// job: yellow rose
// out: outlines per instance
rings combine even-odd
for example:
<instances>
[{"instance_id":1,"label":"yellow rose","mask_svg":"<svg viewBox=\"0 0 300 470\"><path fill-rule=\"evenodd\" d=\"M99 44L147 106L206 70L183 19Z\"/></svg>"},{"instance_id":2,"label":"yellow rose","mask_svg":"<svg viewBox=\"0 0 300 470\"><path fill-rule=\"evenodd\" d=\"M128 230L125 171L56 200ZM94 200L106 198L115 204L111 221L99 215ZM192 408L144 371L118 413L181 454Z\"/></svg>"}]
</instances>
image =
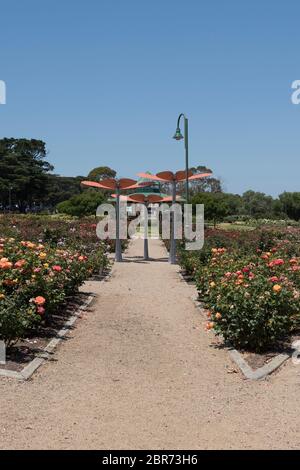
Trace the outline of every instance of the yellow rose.
<instances>
[{"instance_id":1,"label":"yellow rose","mask_svg":"<svg viewBox=\"0 0 300 470\"><path fill-rule=\"evenodd\" d=\"M282 288L279 284L275 284L273 287L273 291L276 293L279 293L282 289Z\"/></svg>"}]
</instances>

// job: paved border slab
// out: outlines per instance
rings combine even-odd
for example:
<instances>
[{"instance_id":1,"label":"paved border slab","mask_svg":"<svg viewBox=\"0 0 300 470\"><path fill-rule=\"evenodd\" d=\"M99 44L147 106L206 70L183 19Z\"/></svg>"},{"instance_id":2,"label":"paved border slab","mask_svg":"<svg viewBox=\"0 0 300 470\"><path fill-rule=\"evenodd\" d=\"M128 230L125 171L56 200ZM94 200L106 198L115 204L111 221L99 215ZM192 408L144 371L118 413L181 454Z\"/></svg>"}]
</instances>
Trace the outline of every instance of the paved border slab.
<instances>
[{"instance_id":1,"label":"paved border slab","mask_svg":"<svg viewBox=\"0 0 300 470\"><path fill-rule=\"evenodd\" d=\"M37 357L36 357L27 365L19 372L8 369L0 369L0 376L11 378L19 380L26 380L30 378L33 374L44 362L50 358L54 350L57 346L62 340L65 335L70 332L71 327L92 302L95 297L93 294L90 294L88 298L73 314L65 323L62 329L58 332L56 337L51 340Z\"/></svg>"}]
</instances>

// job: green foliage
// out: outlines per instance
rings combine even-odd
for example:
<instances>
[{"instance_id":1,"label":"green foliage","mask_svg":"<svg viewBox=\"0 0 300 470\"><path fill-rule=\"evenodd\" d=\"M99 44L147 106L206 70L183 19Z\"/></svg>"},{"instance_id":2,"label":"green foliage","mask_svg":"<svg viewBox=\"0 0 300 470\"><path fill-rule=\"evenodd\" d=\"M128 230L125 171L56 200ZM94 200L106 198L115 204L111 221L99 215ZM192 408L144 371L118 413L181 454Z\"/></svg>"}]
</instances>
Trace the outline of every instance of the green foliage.
<instances>
[{"instance_id":1,"label":"green foliage","mask_svg":"<svg viewBox=\"0 0 300 470\"><path fill-rule=\"evenodd\" d=\"M18 205L20 211L24 213L26 206L32 206L33 203L40 203L46 193L47 175L53 168L45 159L46 155L46 147L43 141L31 139L32 140L23 139L5 138L0 140L0 196L3 206L8 205L9 199L9 193L11 191L12 203Z\"/></svg>"},{"instance_id":2,"label":"green foliage","mask_svg":"<svg viewBox=\"0 0 300 470\"><path fill-rule=\"evenodd\" d=\"M59 203L69 199L74 196L81 194L83 190L81 185L81 181L85 178L81 177L66 177L53 174L47 175L46 190L46 194L44 198L43 197L43 202L47 207L52 208L56 206Z\"/></svg>"},{"instance_id":3,"label":"green foliage","mask_svg":"<svg viewBox=\"0 0 300 470\"><path fill-rule=\"evenodd\" d=\"M254 351L259 351L278 345L279 341L285 339L294 327L299 327L300 313L300 236L299 229L280 229L274 230L267 229L248 232L235 232L206 229L204 248L199 251L189 252L184 250L184 245L179 246L178 255L179 263L186 273L192 275L197 285L200 300L208 310L209 321L206 327L222 335L224 339L236 347Z\"/></svg>"},{"instance_id":4,"label":"green foliage","mask_svg":"<svg viewBox=\"0 0 300 470\"><path fill-rule=\"evenodd\" d=\"M41 319L40 315L36 314L36 309L31 304L25 305L22 303L17 295L13 295L0 301L0 338L5 341L7 347L11 346L15 342L20 338L21 338L33 327L38 324Z\"/></svg>"},{"instance_id":5,"label":"green foliage","mask_svg":"<svg viewBox=\"0 0 300 470\"><path fill-rule=\"evenodd\" d=\"M262 193L249 190L244 193L242 197L243 201L243 211L251 217L258 218L269 216L273 213L273 198Z\"/></svg>"},{"instance_id":6,"label":"green foliage","mask_svg":"<svg viewBox=\"0 0 300 470\"><path fill-rule=\"evenodd\" d=\"M116 174L117 174L116 171L107 166L99 166L101 167L97 167L90 171L88 175L88 179L94 181L99 182L97 181L105 179L110 178L115 178Z\"/></svg>"},{"instance_id":7,"label":"green foliage","mask_svg":"<svg viewBox=\"0 0 300 470\"><path fill-rule=\"evenodd\" d=\"M64 223L65 227L64 236L57 240L50 229L45 230L44 239L48 239L49 243L41 244L39 229L34 238L39 242L34 242L12 238L1 238L0 281L0 339L4 340L8 346L25 335L39 328L40 323L51 323L54 314L59 316L59 312L67 298L77 292L79 286L93 273L98 273L109 263L106 256L107 244L96 240L95 224L77 224L76 228ZM23 230L21 235L29 233ZM53 227L53 232L59 231ZM66 238L70 233L70 239Z\"/></svg>"},{"instance_id":8,"label":"green foliage","mask_svg":"<svg viewBox=\"0 0 300 470\"><path fill-rule=\"evenodd\" d=\"M273 346L288 336L292 328L299 323L299 271L292 271L289 258L277 258L278 254L268 254L247 256L241 257L239 253L234 256L225 252L216 250L208 265L199 267L196 276L196 280L199 293L205 305L209 310L209 319L208 328L212 328L234 347L257 351L261 351ZM295 258L295 263L300 263Z\"/></svg>"},{"instance_id":9,"label":"green foliage","mask_svg":"<svg viewBox=\"0 0 300 470\"><path fill-rule=\"evenodd\" d=\"M282 211L287 214L287 216L294 220L299 221L300 219L300 192L284 192L279 196L279 200L282 208Z\"/></svg>"},{"instance_id":10,"label":"green foliage","mask_svg":"<svg viewBox=\"0 0 300 470\"><path fill-rule=\"evenodd\" d=\"M57 205L57 209L60 213L64 213L73 216L81 217L91 215L96 215L96 210L98 206L104 202L105 198L103 193L99 191L87 190L81 194L74 196L68 200L60 203Z\"/></svg>"},{"instance_id":11,"label":"green foliage","mask_svg":"<svg viewBox=\"0 0 300 470\"><path fill-rule=\"evenodd\" d=\"M233 199L233 195L227 195L223 193L198 193L193 196L191 200L192 204L204 204L204 213L206 221L213 221L216 226L216 223L221 221L229 214L230 208L230 203L232 204Z\"/></svg>"},{"instance_id":12,"label":"green foliage","mask_svg":"<svg viewBox=\"0 0 300 470\"><path fill-rule=\"evenodd\" d=\"M220 180L212 176L208 176L210 177L203 178L196 180L190 182L189 186L191 195L194 195L200 192L206 192L217 193L222 192L222 185ZM199 164L199 166L191 168L191 171L195 174L204 173L208 173L212 171L205 166ZM183 184L183 190L184 188L184 182Z\"/></svg>"}]
</instances>

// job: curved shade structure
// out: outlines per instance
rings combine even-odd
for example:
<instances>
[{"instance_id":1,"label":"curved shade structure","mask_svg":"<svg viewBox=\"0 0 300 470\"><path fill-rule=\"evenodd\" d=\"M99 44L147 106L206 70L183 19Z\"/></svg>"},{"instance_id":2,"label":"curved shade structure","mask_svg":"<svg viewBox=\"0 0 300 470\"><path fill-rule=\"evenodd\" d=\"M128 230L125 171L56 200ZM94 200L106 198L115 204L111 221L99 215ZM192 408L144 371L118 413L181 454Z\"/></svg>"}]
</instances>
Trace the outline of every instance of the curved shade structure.
<instances>
[{"instance_id":1,"label":"curved shade structure","mask_svg":"<svg viewBox=\"0 0 300 470\"><path fill-rule=\"evenodd\" d=\"M125 190L142 188L143 187L151 185L151 182L148 182L138 183L134 180L126 178L121 178L120 180L110 179L103 180L99 182L89 181L82 181L81 184L85 186L98 188L99 189L113 190L117 189L117 185L119 185L119 188Z\"/></svg>"},{"instance_id":2,"label":"curved shade structure","mask_svg":"<svg viewBox=\"0 0 300 470\"><path fill-rule=\"evenodd\" d=\"M136 180L131 179L127 178L122 178L118 180L111 178L103 180L99 181L101 182L86 181L82 181L81 184L86 186L93 187L110 190L114 190L118 188L121 189L129 189L133 187L136 187Z\"/></svg>"},{"instance_id":3,"label":"curved shade structure","mask_svg":"<svg viewBox=\"0 0 300 470\"><path fill-rule=\"evenodd\" d=\"M81 184L85 186L92 187L94 187L102 189L104 187L99 183L91 181L82 181Z\"/></svg>"},{"instance_id":4,"label":"curved shade structure","mask_svg":"<svg viewBox=\"0 0 300 470\"><path fill-rule=\"evenodd\" d=\"M213 174L210 172L195 174L194 175L190 169L187 173L185 170L181 170L174 173L171 171L163 171L158 173L154 175L147 173L138 173L138 176L142 178L146 178L149 180L160 182L170 183L172 187L172 196L168 196L163 198L161 202L167 202L171 203L180 202L184 200L180 196L176 195L176 189L177 183L182 182L187 180L192 181L207 177ZM170 247L169 256L169 261L172 265L176 263L176 245L175 232L174 213L172 210Z\"/></svg>"},{"instance_id":5,"label":"curved shade structure","mask_svg":"<svg viewBox=\"0 0 300 470\"><path fill-rule=\"evenodd\" d=\"M120 202L137 202L135 201L129 196L124 195L120 195L119 197ZM115 200L118 196L117 194L111 194L111 198L113 198L108 200L110 201ZM116 201L112 201L114 202Z\"/></svg>"},{"instance_id":6,"label":"curved shade structure","mask_svg":"<svg viewBox=\"0 0 300 470\"><path fill-rule=\"evenodd\" d=\"M193 175L189 177L189 181L192 181L203 178L208 177L212 175L212 172L208 173L204 173L194 174Z\"/></svg>"},{"instance_id":7,"label":"curved shade structure","mask_svg":"<svg viewBox=\"0 0 300 470\"><path fill-rule=\"evenodd\" d=\"M142 178L147 178L154 181L162 182L166 181L163 179L158 177L158 176L147 173L144 173L140 172L142 173L137 173L138 176Z\"/></svg>"},{"instance_id":8,"label":"curved shade structure","mask_svg":"<svg viewBox=\"0 0 300 470\"><path fill-rule=\"evenodd\" d=\"M149 203L151 204L160 202L164 199L161 196L155 195L154 194L150 195L146 195L138 193L134 194L132 194L130 195L130 199L134 202L145 203Z\"/></svg>"},{"instance_id":9,"label":"curved shade structure","mask_svg":"<svg viewBox=\"0 0 300 470\"><path fill-rule=\"evenodd\" d=\"M181 170L174 173L170 171L166 171L160 172L155 175L150 174L146 173L139 173L137 174L139 177L151 179L154 181L167 182L178 182L185 181L186 179L186 172L183 170ZM207 177L212 175L213 174L209 172L205 173L193 174L191 170L189 170L188 175L188 180L191 181L198 179Z\"/></svg>"},{"instance_id":10,"label":"curved shade structure","mask_svg":"<svg viewBox=\"0 0 300 470\"><path fill-rule=\"evenodd\" d=\"M166 196L168 197L164 197L161 201L162 202L170 202L170 203L174 202L173 198L172 196ZM186 200L179 195L176 195L176 200L175 202L184 202Z\"/></svg>"}]
</instances>

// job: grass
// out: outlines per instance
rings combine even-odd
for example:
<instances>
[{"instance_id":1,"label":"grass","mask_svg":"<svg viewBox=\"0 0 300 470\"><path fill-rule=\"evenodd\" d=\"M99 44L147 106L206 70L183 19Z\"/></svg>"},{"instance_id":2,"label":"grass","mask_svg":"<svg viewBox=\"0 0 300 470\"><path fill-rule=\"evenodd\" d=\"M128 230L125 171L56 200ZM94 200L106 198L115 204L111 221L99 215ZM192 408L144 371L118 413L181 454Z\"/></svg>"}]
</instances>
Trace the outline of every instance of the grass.
<instances>
[{"instance_id":1,"label":"grass","mask_svg":"<svg viewBox=\"0 0 300 470\"><path fill-rule=\"evenodd\" d=\"M229 231L251 231L256 229L257 227L249 225L242 223L226 223L225 222L217 224L216 228L219 229ZM210 226L213 227L213 225Z\"/></svg>"}]
</instances>

